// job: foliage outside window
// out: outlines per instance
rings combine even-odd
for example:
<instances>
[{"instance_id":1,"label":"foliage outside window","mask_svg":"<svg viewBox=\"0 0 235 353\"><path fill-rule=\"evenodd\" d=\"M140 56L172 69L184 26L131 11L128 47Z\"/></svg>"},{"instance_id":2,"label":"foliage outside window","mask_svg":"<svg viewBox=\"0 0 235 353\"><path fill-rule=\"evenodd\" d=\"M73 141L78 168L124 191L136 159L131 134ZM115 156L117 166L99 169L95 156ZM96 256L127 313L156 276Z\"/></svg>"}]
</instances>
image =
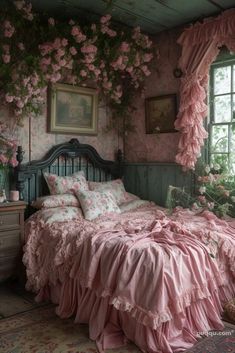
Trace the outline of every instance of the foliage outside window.
<instances>
[{"instance_id":1,"label":"foliage outside window","mask_svg":"<svg viewBox=\"0 0 235 353\"><path fill-rule=\"evenodd\" d=\"M209 136L209 161L211 165L217 164L221 166L223 170L228 172L230 174L235 174L235 58L222 62L214 63L211 68L210 81L210 93L209 97L210 109L209 126L208 124Z\"/></svg>"}]
</instances>

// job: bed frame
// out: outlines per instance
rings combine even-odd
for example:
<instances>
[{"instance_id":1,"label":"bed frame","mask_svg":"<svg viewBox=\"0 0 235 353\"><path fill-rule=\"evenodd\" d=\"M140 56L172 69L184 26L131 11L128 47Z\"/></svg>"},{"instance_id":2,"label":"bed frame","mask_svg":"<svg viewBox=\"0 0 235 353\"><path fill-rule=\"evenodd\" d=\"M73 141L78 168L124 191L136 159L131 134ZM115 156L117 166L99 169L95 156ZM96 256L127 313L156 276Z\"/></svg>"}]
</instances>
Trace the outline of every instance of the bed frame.
<instances>
[{"instance_id":1,"label":"bed frame","mask_svg":"<svg viewBox=\"0 0 235 353\"><path fill-rule=\"evenodd\" d=\"M106 181L122 177L123 172L122 163L122 154L121 150L118 150L116 156L116 161L104 160L98 153L95 148L87 144L81 144L76 138L69 140L69 142L56 145L50 149L42 159L23 164L23 157L24 153L21 146L18 146L17 153L18 166L15 169L15 173L16 189L19 190L20 196L20 200L24 200L28 205L26 212L26 218L36 210L30 206L32 201L41 196L48 195L49 191L43 176L43 172L47 172L63 176L69 175L80 170L84 170L87 180L93 181Z\"/></svg>"}]
</instances>

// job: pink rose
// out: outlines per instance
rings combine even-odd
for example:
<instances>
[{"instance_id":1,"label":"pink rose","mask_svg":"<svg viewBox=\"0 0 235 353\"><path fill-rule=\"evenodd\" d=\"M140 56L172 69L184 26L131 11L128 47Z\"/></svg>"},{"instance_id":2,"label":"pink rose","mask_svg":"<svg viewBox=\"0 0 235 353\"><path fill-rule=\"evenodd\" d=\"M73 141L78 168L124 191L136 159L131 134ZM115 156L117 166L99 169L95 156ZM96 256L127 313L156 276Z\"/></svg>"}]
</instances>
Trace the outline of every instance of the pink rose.
<instances>
[{"instance_id":1,"label":"pink rose","mask_svg":"<svg viewBox=\"0 0 235 353\"><path fill-rule=\"evenodd\" d=\"M5 99L7 103L9 103L13 102L14 99L15 98L7 93L5 96Z\"/></svg>"},{"instance_id":2,"label":"pink rose","mask_svg":"<svg viewBox=\"0 0 235 353\"><path fill-rule=\"evenodd\" d=\"M105 24L107 24L110 20L111 19L111 15L109 14L106 15L101 17L100 22L100 23Z\"/></svg>"},{"instance_id":3,"label":"pink rose","mask_svg":"<svg viewBox=\"0 0 235 353\"><path fill-rule=\"evenodd\" d=\"M76 55L77 53L77 52L76 48L72 46L72 48L71 46L69 50L71 54L72 55Z\"/></svg>"},{"instance_id":4,"label":"pink rose","mask_svg":"<svg viewBox=\"0 0 235 353\"><path fill-rule=\"evenodd\" d=\"M3 54L2 57L4 63L7 64L10 62L11 58L12 57L8 54Z\"/></svg>"},{"instance_id":5,"label":"pink rose","mask_svg":"<svg viewBox=\"0 0 235 353\"><path fill-rule=\"evenodd\" d=\"M54 18L50 17L48 20L48 24L52 26L56 25L55 24L55 22Z\"/></svg>"}]
</instances>

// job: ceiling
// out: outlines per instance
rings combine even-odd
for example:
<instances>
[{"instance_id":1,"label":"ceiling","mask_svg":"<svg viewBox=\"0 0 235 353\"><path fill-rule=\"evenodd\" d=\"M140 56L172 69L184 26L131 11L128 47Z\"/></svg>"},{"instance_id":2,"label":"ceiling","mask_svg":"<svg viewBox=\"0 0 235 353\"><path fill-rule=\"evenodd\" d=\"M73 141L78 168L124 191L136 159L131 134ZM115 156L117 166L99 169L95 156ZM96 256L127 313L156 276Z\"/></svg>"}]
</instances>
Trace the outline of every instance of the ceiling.
<instances>
[{"instance_id":1,"label":"ceiling","mask_svg":"<svg viewBox=\"0 0 235 353\"><path fill-rule=\"evenodd\" d=\"M202 18L219 14L222 11L229 8L235 7L235 0L31 0L34 9L40 11L46 11L52 16L57 16L69 18L79 16L80 18L93 20L98 15L108 13L112 14L113 19L119 22L132 26L140 26L143 31L153 34L184 24L191 23Z\"/></svg>"}]
</instances>

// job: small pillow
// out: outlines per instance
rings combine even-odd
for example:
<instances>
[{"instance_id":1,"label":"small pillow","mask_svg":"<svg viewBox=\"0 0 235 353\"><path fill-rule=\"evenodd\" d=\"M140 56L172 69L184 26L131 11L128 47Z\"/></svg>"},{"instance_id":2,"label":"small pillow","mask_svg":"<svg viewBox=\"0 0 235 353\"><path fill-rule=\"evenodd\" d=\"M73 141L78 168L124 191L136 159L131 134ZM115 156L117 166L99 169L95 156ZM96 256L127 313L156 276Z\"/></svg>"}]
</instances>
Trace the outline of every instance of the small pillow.
<instances>
[{"instance_id":1,"label":"small pillow","mask_svg":"<svg viewBox=\"0 0 235 353\"><path fill-rule=\"evenodd\" d=\"M117 179L115 180L114 180L106 182L89 182L89 189L95 191L103 192L104 191L108 191L112 192L112 193L115 198L118 205L126 201L126 192L123 183L121 179Z\"/></svg>"},{"instance_id":2,"label":"small pillow","mask_svg":"<svg viewBox=\"0 0 235 353\"><path fill-rule=\"evenodd\" d=\"M70 176L57 176L56 174L44 173L43 174L48 186L51 195L64 194L74 194L75 191L84 190L88 190L88 184L84 175L84 171L80 171L76 173L75 173Z\"/></svg>"},{"instance_id":3,"label":"small pillow","mask_svg":"<svg viewBox=\"0 0 235 353\"><path fill-rule=\"evenodd\" d=\"M71 194L61 194L59 195L49 195L42 197L37 198L36 200L31 203L31 206L38 209L45 208L51 208L69 206L76 207L80 207L79 201L78 200L76 196Z\"/></svg>"},{"instance_id":4,"label":"small pillow","mask_svg":"<svg viewBox=\"0 0 235 353\"><path fill-rule=\"evenodd\" d=\"M96 218L101 215L111 212L120 213L120 210L117 204L113 195L110 191L99 192L93 191L83 191L79 192L76 192L76 194L79 199L84 215L85 219L90 220L92 220Z\"/></svg>"},{"instance_id":5,"label":"small pillow","mask_svg":"<svg viewBox=\"0 0 235 353\"><path fill-rule=\"evenodd\" d=\"M57 207L59 208L44 209L37 211L40 216L40 220L41 220L46 223L49 224L56 222L63 222L75 220L84 220L84 219L81 208L73 207Z\"/></svg>"}]
</instances>

